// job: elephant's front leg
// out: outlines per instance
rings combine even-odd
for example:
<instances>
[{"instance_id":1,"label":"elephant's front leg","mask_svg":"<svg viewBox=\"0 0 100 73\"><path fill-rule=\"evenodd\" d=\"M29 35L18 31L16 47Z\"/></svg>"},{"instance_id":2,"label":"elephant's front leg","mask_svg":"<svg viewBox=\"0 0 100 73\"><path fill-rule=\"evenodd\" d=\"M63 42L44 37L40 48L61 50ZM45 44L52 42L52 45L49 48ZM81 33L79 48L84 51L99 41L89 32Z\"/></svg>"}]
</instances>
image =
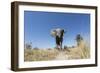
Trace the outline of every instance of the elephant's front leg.
<instances>
[{"instance_id":1,"label":"elephant's front leg","mask_svg":"<svg viewBox=\"0 0 100 73\"><path fill-rule=\"evenodd\" d=\"M57 43L56 48L59 49L59 45Z\"/></svg>"},{"instance_id":2,"label":"elephant's front leg","mask_svg":"<svg viewBox=\"0 0 100 73\"><path fill-rule=\"evenodd\" d=\"M63 38L61 38L60 45L61 50L63 50L62 47Z\"/></svg>"},{"instance_id":3,"label":"elephant's front leg","mask_svg":"<svg viewBox=\"0 0 100 73\"><path fill-rule=\"evenodd\" d=\"M60 50L62 50L62 42L60 42Z\"/></svg>"}]
</instances>

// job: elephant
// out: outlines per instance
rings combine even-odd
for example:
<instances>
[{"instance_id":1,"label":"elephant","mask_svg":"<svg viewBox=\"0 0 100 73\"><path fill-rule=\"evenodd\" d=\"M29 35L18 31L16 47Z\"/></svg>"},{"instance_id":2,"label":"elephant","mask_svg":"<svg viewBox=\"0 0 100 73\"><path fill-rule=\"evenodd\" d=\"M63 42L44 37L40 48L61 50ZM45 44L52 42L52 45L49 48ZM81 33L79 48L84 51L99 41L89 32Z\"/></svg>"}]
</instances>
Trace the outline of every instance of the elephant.
<instances>
[{"instance_id":1,"label":"elephant","mask_svg":"<svg viewBox=\"0 0 100 73\"><path fill-rule=\"evenodd\" d=\"M66 30L59 28L55 28L57 29L53 29L51 30L51 34L54 38L55 36L56 44L57 49L62 50L62 46L63 38L65 31Z\"/></svg>"}]
</instances>

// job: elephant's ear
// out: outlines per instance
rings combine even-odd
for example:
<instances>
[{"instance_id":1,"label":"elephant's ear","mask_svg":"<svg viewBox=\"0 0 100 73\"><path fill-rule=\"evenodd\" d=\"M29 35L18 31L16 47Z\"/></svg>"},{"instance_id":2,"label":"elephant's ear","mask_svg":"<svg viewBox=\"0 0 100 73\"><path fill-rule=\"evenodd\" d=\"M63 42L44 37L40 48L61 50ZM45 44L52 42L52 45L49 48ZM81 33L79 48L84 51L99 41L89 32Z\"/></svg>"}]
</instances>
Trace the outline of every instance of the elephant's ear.
<instances>
[{"instance_id":1,"label":"elephant's ear","mask_svg":"<svg viewBox=\"0 0 100 73\"><path fill-rule=\"evenodd\" d=\"M56 37L57 33L56 35L56 30L51 30L51 36Z\"/></svg>"}]
</instances>

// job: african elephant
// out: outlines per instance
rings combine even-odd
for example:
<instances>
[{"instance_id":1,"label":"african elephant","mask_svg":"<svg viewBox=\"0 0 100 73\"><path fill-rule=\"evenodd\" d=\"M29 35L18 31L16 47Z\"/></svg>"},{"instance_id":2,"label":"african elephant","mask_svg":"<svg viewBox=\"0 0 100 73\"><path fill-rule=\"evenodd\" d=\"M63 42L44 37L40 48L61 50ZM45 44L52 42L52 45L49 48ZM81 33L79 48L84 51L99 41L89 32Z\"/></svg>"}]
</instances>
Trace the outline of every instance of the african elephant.
<instances>
[{"instance_id":1,"label":"african elephant","mask_svg":"<svg viewBox=\"0 0 100 73\"><path fill-rule=\"evenodd\" d=\"M54 38L55 36L56 44L57 49L62 50L62 46L63 38L65 31L65 30L60 28L56 28L56 29L51 30L51 34Z\"/></svg>"}]
</instances>

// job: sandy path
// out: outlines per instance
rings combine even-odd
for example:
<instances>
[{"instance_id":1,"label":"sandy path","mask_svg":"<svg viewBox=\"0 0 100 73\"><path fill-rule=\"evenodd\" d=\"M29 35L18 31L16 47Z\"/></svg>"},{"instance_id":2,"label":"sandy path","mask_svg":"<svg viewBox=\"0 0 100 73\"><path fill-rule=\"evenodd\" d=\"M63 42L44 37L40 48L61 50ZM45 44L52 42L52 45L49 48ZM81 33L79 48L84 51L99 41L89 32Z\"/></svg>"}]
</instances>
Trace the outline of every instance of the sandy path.
<instances>
[{"instance_id":1,"label":"sandy path","mask_svg":"<svg viewBox=\"0 0 100 73\"><path fill-rule=\"evenodd\" d=\"M55 60L67 60L68 59L68 55L66 55L66 53L62 51L63 52L58 52L60 53L56 56Z\"/></svg>"}]
</instances>

